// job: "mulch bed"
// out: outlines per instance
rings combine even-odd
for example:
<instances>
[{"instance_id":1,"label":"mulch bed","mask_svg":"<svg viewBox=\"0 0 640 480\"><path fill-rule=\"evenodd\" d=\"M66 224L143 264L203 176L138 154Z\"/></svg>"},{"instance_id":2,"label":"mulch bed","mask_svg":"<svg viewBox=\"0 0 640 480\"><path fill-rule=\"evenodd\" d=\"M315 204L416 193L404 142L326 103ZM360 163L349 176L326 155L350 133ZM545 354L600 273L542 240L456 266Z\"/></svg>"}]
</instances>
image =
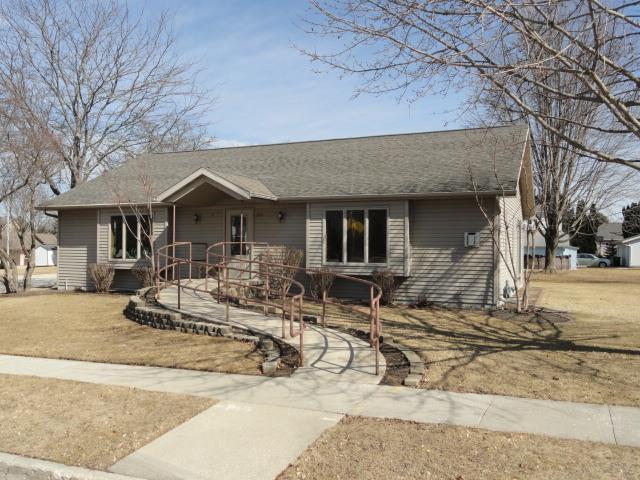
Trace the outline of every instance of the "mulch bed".
<instances>
[{"instance_id":1,"label":"mulch bed","mask_svg":"<svg viewBox=\"0 0 640 480\"><path fill-rule=\"evenodd\" d=\"M410 374L409 362L401 351L382 341L380 345L380 353L384 356L386 363L386 367L385 374L380 383L381 385L398 386L402 386L404 379ZM356 337L365 342L369 342L369 335L364 331L348 328L336 328L340 331Z\"/></svg>"}]
</instances>

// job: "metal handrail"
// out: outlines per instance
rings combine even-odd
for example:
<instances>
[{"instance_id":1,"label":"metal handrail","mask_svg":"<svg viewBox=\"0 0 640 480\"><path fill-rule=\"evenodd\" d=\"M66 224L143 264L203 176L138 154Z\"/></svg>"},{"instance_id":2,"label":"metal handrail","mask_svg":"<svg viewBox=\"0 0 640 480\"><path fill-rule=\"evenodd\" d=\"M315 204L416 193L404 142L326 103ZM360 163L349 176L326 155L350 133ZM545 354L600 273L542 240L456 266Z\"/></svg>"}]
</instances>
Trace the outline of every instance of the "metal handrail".
<instances>
[{"instance_id":1,"label":"metal handrail","mask_svg":"<svg viewBox=\"0 0 640 480\"><path fill-rule=\"evenodd\" d=\"M298 267L260 260L253 257L256 247L275 247L275 245L262 242L220 242L206 247L205 261L193 260L193 245L207 245L202 243L182 241L163 246L157 249L156 288L158 299L162 289L170 285L178 286L178 309L181 309L181 290L186 289L208 294L216 298L218 304L224 298L226 304L225 313L227 322L229 321L230 301L234 297L238 302L244 300L263 305L266 314L269 307L282 311L282 338L286 338L286 329L287 309L289 320L289 333L291 337L300 336L300 366L304 362L304 321L303 300L305 296L305 287L291 275L282 275L279 271L313 274L323 273L322 269ZM382 289L372 281L333 272L334 277L363 285L369 288L369 344L375 351L375 374L379 374L380 339L382 330L379 312ZM257 296L249 298L231 294L230 286L247 288L262 292L263 299ZM326 327L326 306L332 304L344 308L344 305L331 301L327 292L323 290L321 301L322 309L321 324ZM191 285L194 265L198 269L203 269L204 277L204 287ZM264 285L249 283L253 280L254 266L262 267L265 273ZM227 255L227 248L233 245L240 245L240 253L246 248L249 255ZM272 285L279 280L283 285L277 302L270 299L274 298ZM188 246L188 258L176 256L176 247ZM239 272L241 276L248 272L248 280L229 278L229 271ZM210 272L216 271L216 288L209 289ZM181 267L188 264L188 278L182 278ZM241 267L237 263L248 263L248 268ZM297 288L297 293L291 293L291 287ZM295 329L296 316L298 320L298 330ZM221 248L221 254L212 251ZM182 282L188 280L187 285Z\"/></svg>"},{"instance_id":2,"label":"metal handrail","mask_svg":"<svg viewBox=\"0 0 640 480\"><path fill-rule=\"evenodd\" d=\"M382 290L376 283L363 279L334 272L332 272L333 277L367 286L369 290L369 342L371 347L375 349L375 366L376 376L379 372L379 364L380 342L382 331L382 326L379 313ZM306 274L306 275L323 273L323 269L317 268L295 267L271 262L261 261L250 258L254 251L254 246L267 247L276 247L277 245L270 244L263 242L219 242L212 245L207 248L207 260L213 255L224 259L226 254L227 246L235 244L240 246L241 252L244 245L248 247L250 262L269 267L283 268ZM332 302L328 296L328 292L323 291L321 298L322 311L321 320L323 327L326 327L326 305L334 305L344 308L344 305L336 302ZM214 248L222 249L222 255L212 252ZM314 301L316 300L308 296L306 301Z\"/></svg>"},{"instance_id":3,"label":"metal handrail","mask_svg":"<svg viewBox=\"0 0 640 480\"><path fill-rule=\"evenodd\" d=\"M300 364L303 365L304 347L304 315L303 310L304 286L295 280L277 273L272 273L270 278L280 280L283 286L280 298L280 303L272 302L273 296L268 284L264 287L259 285L247 285L244 281L229 279L229 270L242 273L253 272L251 264L249 270L230 263L238 260L232 257L222 258L216 263L210 262L208 253L204 261L193 260L193 242L183 241L163 246L157 249L156 288L158 300L162 289L170 285L176 285L178 294L178 309L181 309L181 290L186 289L212 295L216 297L219 304L223 296L226 302L225 314L227 323L229 321L230 301L232 297L238 300L247 300L264 305L265 311L269 306L282 310L282 338L286 337L286 326L287 308L289 303L289 333L291 337L300 336ZM248 288L263 292L264 299L257 297L248 299L239 295L232 295L229 289L234 286ZM193 280L193 266L204 269L204 288L188 284ZM214 295L214 291L209 289L209 275L213 268L217 271L217 288ZM178 257L175 253L176 248L182 246L189 246L189 258ZM181 265L188 265L188 283L184 285L181 270ZM294 325L297 315L299 326L296 332ZM291 287L298 288L298 293L291 293ZM222 280L220 272L224 272L224 280Z\"/></svg>"}]
</instances>

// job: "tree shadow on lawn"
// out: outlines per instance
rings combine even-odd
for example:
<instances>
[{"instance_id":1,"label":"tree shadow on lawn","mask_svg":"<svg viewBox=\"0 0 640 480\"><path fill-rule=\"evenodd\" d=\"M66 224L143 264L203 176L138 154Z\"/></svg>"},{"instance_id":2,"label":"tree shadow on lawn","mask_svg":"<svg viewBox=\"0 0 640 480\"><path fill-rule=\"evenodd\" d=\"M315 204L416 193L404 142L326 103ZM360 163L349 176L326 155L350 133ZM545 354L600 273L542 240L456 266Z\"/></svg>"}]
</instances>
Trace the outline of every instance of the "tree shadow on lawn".
<instances>
[{"instance_id":1,"label":"tree shadow on lawn","mask_svg":"<svg viewBox=\"0 0 640 480\"><path fill-rule=\"evenodd\" d=\"M396 307L381 309L383 334L409 346L422 356L427 368L427 386L457 390L507 394L524 394L530 391L545 391L545 398L574 399L576 395L583 400L589 397L590 393L578 394L580 388L596 389L603 398L622 389L628 389L632 405L638 395L637 375L628 373L640 359L640 350L611 344L626 337L616 332L600 334L589 331L590 327L550 311L536 311L525 315L504 311L494 312L450 309L439 307L420 309ZM356 314L343 312L338 320L332 311L331 319L341 323L366 322L368 311L359 308ZM573 394L552 393L554 389L573 389ZM548 381L563 380L554 384Z\"/></svg>"}]
</instances>

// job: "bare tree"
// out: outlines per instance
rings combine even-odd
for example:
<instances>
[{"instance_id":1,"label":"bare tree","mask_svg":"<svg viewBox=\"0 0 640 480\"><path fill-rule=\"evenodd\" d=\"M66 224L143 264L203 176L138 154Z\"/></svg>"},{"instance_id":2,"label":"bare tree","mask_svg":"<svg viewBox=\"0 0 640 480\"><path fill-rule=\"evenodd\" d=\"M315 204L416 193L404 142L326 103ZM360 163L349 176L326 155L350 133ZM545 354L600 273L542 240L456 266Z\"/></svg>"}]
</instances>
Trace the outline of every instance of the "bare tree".
<instances>
[{"instance_id":1,"label":"bare tree","mask_svg":"<svg viewBox=\"0 0 640 480\"><path fill-rule=\"evenodd\" d=\"M157 269L155 250L154 220L155 190L153 179L145 173L143 164L139 164L137 176L137 192L135 201L118 185L112 184L111 188L114 194L114 199L123 220L123 226L132 236L140 247L141 257L144 263L136 267L136 274L143 283L149 283L145 280L153 279Z\"/></svg>"},{"instance_id":2,"label":"bare tree","mask_svg":"<svg viewBox=\"0 0 640 480\"><path fill-rule=\"evenodd\" d=\"M211 105L210 93L199 87L194 63L179 61L175 53L175 40L168 17L164 14L147 22L145 15L131 15L125 3L114 0L97 1L6 0L0 7L0 88L11 105L18 110L33 132L49 142L48 151L58 160L59 169L47 173L47 181L53 193L58 194L83 182L92 176L119 163L129 156L165 141L176 128L182 131L198 130L202 125L203 114Z\"/></svg>"},{"instance_id":3,"label":"bare tree","mask_svg":"<svg viewBox=\"0 0 640 480\"><path fill-rule=\"evenodd\" d=\"M0 94L0 206L7 220L2 232L0 232L0 267L4 270L1 278L6 293L15 293L19 290L17 265L8 245L18 249L13 240L18 239L20 248L28 262L22 285L25 290L29 288L32 269L33 251L35 244L36 223L41 216L35 210L36 200L40 185L45 182L44 178L51 168L45 147L46 141L41 136L35 135L17 109Z\"/></svg>"},{"instance_id":4,"label":"bare tree","mask_svg":"<svg viewBox=\"0 0 640 480\"><path fill-rule=\"evenodd\" d=\"M528 219L522 220L520 206L511 210L508 205L508 197L515 201L520 201L517 197L509 196L498 172L494 154L493 167L493 177L499 190L502 194L495 197L487 197L482 195L482 191L479 187L478 175L469 167L470 180L474 188L476 203L486 223L494 250L498 255L496 268L501 272L506 271L511 281L511 286L506 280L504 285L494 285L494 288L501 289L501 297L506 300L514 293L516 301L516 311L520 313L525 312L529 307L529 287L532 270L525 268L522 262L524 256L528 257L534 248L533 237L535 226ZM488 148L498 149L503 146L491 145L491 139L487 138ZM524 242L521 240L524 232Z\"/></svg>"},{"instance_id":5,"label":"bare tree","mask_svg":"<svg viewBox=\"0 0 640 480\"><path fill-rule=\"evenodd\" d=\"M608 208L633 190L637 182L637 175L630 175L619 166L597 161L583 156L581 151L566 141L563 137L569 137L592 148L612 155L625 148L625 138L621 136L614 137L595 132L583 125L603 125L607 119L602 116L597 105L592 102L551 95L548 89L561 90L568 93L581 91L582 87L576 83L573 77L559 70L551 72L542 71L536 72L537 85L517 83L521 80L513 77L510 87L527 104L546 115L556 131L561 132L563 136L544 128L529 115L527 111L492 83L480 78L475 82L473 93L466 102L476 125L489 126L528 122L532 139L532 158L534 187L536 192L538 228L545 240L545 271L552 273L556 271L555 252L560 241L570 239L577 226L583 222L586 209L577 215L569 216L580 200L601 210ZM544 52L539 52L525 44L516 45L533 60L544 57ZM566 122L567 118L581 119L582 123ZM552 44L559 41L549 37L548 42ZM549 36L558 37L554 31Z\"/></svg>"},{"instance_id":6,"label":"bare tree","mask_svg":"<svg viewBox=\"0 0 640 480\"><path fill-rule=\"evenodd\" d=\"M345 73L362 75L366 81L358 92L398 92L416 97L466 86L470 80L480 77L506 96L541 127L560 138L583 156L602 162L620 164L640 171L637 145L640 138L640 43L638 39L640 32L636 2L589 0L533 1L443 0L309 0L316 14L307 19L309 32L341 38L345 45L336 52L322 53L306 50L310 57ZM541 110L527 100L517 88L541 88L549 95L560 99L593 103L602 122L590 123L579 117ZM558 120L608 137L627 136L634 139L635 148L622 152L611 153L556 127ZM540 81L540 74L565 73L578 88L566 90ZM531 58L530 51L537 52L536 58Z\"/></svg>"},{"instance_id":7,"label":"bare tree","mask_svg":"<svg viewBox=\"0 0 640 480\"><path fill-rule=\"evenodd\" d=\"M36 264L35 251L39 240L38 236L42 222L42 218L43 214L36 209L37 205L45 199L38 184L32 183L26 187L13 195L9 201L10 219L17 238L21 252L25 260L25 269L18 287L24 291L30 290L32 277Z\"/></svg>"},{"instance_id":8,"label":"bare tree","mask_svg":"<svg viewBox=\"0 0 640 480\"><path fill-rule=\"evenodd\" d=\"M2 281L5 293L16 293L18 290L18 273L16 263L11 254L11 246L12 244L11 237L12 225L7 215L7 221L2 226L0 230L0 267L2 270L2 274L0 277L0 281Z\"/></svg>"}]
</instances>

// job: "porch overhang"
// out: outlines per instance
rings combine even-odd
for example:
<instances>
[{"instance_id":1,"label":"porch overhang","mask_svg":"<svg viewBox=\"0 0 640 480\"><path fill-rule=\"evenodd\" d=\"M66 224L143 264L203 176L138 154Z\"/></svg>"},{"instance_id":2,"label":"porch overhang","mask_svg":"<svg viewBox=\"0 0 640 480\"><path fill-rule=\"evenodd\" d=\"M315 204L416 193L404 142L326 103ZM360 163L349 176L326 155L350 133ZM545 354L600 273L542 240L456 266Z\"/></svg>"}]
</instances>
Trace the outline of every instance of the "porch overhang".
<instances>
[{"instance_id":1,"label":"porch overhang","mask_svg":"<svg viewBox=\"0 0 640 480\"><path fill-rule=\"evenodd\" d=\"M217 174L205 168L200 168L179 182L162 192L157 196L157 200L161 202L175 202L192 192L203 185L209 185L237 200L249 200L254 199L271 200L275 201L278 198L272 193L258 180L236 175L224 175Z\"/></svg>"}]
</instances>

